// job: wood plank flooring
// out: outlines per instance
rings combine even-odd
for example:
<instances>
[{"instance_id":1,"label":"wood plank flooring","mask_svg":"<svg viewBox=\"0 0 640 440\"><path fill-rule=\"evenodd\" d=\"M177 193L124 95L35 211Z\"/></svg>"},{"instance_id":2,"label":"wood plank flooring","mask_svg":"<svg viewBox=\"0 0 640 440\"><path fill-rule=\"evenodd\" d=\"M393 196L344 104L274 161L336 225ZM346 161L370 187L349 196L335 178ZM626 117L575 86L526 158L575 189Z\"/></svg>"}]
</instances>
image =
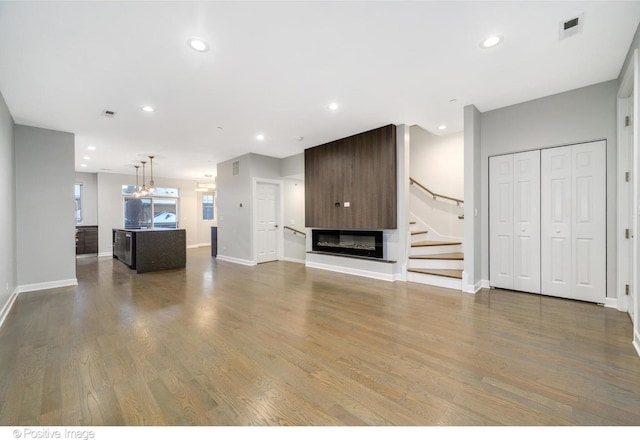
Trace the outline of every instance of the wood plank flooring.
<instances>
[{"instance_id":1,"label":"wood plank flooring","mask_svg":"<svg viewBox=\"0 0 640 440\"><path fill-rule=\"evenodd\" d=\"M632 325L627 314L592 304L499 290L483 290L475 295L411 283L392 283L312 269L296 263L276 262L249 267L212 259L207 248L188 250L187 268L138 275L111 258L78 259L78 286L21 294L0 331L0 425L169 425L236 426L263 425L332 426L544 425L549 426L640 425L640 359L631 345Z\"/></svg>"}]
</instances>

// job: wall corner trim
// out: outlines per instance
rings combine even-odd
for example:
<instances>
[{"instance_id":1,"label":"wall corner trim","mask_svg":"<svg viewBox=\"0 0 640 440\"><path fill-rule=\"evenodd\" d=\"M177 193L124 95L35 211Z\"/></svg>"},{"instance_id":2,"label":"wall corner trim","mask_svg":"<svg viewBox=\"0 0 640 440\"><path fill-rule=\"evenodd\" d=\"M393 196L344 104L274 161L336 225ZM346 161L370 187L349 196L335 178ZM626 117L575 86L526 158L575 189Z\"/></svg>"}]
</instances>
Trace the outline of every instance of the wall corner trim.
<instances>
[{"instance_id":1,"label":"wall corner trim","mask_svg":"<svg viewBox=\"0 0 640 440\"><path fill-rule=\"evenodd\" d=\"M16 287L12 293L9 298L9 299L4 306L0 312L0 328L2 328L2 324L3 325L6 318L9 314L18 295L18 291Z\"/></svg>"}]
</instances>

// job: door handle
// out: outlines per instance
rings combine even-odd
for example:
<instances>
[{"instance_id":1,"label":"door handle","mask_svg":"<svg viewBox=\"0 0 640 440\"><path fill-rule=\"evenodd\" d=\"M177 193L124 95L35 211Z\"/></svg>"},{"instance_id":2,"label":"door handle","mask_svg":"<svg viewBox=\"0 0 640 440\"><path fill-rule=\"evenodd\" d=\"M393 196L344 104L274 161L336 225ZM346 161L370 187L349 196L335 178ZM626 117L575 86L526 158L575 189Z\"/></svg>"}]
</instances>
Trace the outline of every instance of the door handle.
<instances>
[{"instance_id":1,"label":"door handle","mask_svg":"<svg viewBox=\"0 0 640 440\"><path fill-rule=\"evenodd\" d=\"M278 225L276 224L273 226L276 228L278 228Z\"/></svg>"}]
</instances>

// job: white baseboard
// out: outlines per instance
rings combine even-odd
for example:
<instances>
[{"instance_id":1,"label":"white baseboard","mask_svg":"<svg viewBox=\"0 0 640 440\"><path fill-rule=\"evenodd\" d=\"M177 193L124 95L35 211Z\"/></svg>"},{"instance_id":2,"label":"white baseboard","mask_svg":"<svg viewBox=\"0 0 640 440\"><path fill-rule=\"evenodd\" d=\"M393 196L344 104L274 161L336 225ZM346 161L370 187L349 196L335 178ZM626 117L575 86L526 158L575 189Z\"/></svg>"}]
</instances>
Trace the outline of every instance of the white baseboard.
<instances>
[{"instance_id":1,"label":"white baseboard","mask_svg":"<svg viewBox=\"0 0 640 440\"><path fill-rule=\"evenodd\" d=\"M354 275L386 281L394 282L394 276L380 273L358 269L344 267L324 264L315 262L311 262L307 261L306 264L307 267L314 268L336 272L347 274Z\"/></svg>"},{"instance_id":2,"label":"white baseboard","mask_svg":"<svg viewBox=\"0 0 640 440\"><path fill-rule=\"evenodd\" d=\"M640 357L640 334L636 333L634 340L632 344L634 347L639 357Z\"/></svg>"},{"instance_id":3,"label":"white baseboard","mask_svg":"<svg viewBox=\"0 0 640 440\"><path fill-rule=\"evenodd\" d=\"M278 260L290 262L297 263L305 264L305 260L298 259L287 257L282 257Z\"/></svg>"},{"instance_id":4,"label":"white baseboard","mask_svg":"<svg viewBox=\"0 0 640 440\"><path fill-rule=\"evenodd\" d=\"M604 307L613 308L617 309L618 303L617 298L612 298L606 297L605 300Z\"/></svg>"},{"instance_id":5,"label":"white baseboard","mask_svg":"<svg viewBox=\"0 0 640 440\"><path fill-rule=\"evenodd\" d=\"M250 260L246 260L219 254L216 257L217 260L220 260L238 264L249 266L255 266L257 263L254 261Z\"/></svg>"},{"instance_id":6,"label":"white baseboard","mask_svg":"<svg viewBox=\"0 0 640 440\"><path fill-rule=\"evenodd\" d=\"M113 252L111 251L107 252L102 252L98 253L98 257L113 257Z\"/></svg>"},{"instance_id":7,"label":"white baseboard","mask_svg":"<svg viewBox=\"0 0 640 440\"><path fill-rule=\"evenodd\" d=\"M8 300L0 312L0 328L1 328L6 318L11 310L14 303L17 298L18 294L18 290L14 289Z\"/></svg>"},{"instance_id":8,"label":"white baseboard","mask_svg":"<svg viewBox=\"0 0 640 440\"><path fill-rule=\"evenodd\" d=\"M395 273L393 276L393 281L398 281L407 282L408 280L407 273L405 272L403 273Z\"/></svg>"},{"instance_id":9,"label":"white baseboard","mask_svg":"<svg viewBox=\"0 0 640 440\"><path fill-rule=\"evenodd\" d=\"M52 281L50 282L37 283L17 286L17 293L36 291L57 288L61 287L74 286L78 285L77 277L72 279Z\"/></svg>"}]
</instances>

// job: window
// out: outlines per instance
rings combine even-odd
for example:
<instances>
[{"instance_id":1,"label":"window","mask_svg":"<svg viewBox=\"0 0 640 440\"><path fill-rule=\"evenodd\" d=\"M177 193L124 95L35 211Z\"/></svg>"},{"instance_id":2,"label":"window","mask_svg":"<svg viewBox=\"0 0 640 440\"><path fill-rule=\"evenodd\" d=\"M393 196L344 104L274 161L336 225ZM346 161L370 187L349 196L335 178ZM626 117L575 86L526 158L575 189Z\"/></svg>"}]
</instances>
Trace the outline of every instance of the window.
<instances>
[{"instance_id":1,"label":"window","mask_svg":"<svg viewBox=\"0 0 640 440\"><path fill-rule=\"evenodd\" d=\"M203 220L214 220L214 193L209 194L205 193L202 197Z\"/></svg>"},{"instance_id":2,"label":"window","mask_svg":"<svg viewBox=\"0 0 640 440\"><path fill-rule=\"evenodd\" d=\"M75 184L74 186L75 202L75 219L76 223L81 223L82 221L82 184Z\"/></svg>"},{"instance_id":3,"label":"window","mask_svg":"<svg viewBox=\"0 0 640 440\"><path fill-rule=\"evenodd\" d=\"M144 228L159 228L176 229L178 226L178 201L179 189L175 188L156 188L153 196L137 197L133 196L136 187L132 186L123 185L122 190L124 196L124 224L125 228L137 229Z\"/></svg>"}]
</instances>

